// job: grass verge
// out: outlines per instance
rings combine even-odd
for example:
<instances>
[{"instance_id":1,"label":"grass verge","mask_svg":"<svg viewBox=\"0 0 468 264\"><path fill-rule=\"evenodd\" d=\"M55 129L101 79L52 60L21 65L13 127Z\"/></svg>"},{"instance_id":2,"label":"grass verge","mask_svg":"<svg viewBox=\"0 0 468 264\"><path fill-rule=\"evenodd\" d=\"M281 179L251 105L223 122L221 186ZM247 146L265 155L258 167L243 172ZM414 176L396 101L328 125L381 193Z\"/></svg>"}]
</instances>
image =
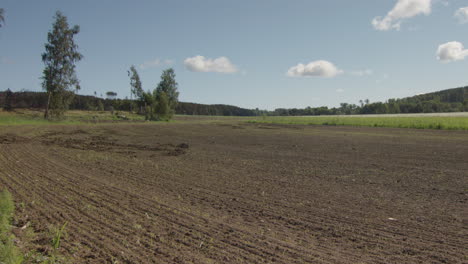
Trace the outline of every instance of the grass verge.
<instances>
[{"instance_id":1,"label":"grass verge","mask_svg":"<svg viewBox=\"0 0 468 264\"><path fill-rule=\"evenodd\" d=\"M138 121L144 121L144 116L138 115L134 113L120 111L116 111L112 113L109 111L85 111L73 110L67 111L63 119L54 121L43 119L43 110L21 109L16 109L10 112L0 110L0 125L39 125L62 124L70 124L93 123L127 121L131 122Z\"/></svg>"},{"instance_id":2,"label":"grass verge","mask_svg":"<svg viewBox=\"0 0 468 264\"><path fill-rule=\"evenodd\" d=\"M11 222L13 217L14 209L14 205L11 194L7 190L3 190L0 194L0 263L11 264L19 264L23 262L23 256L18 248L15 246L14 241L15 238L11 232Z\"/></svg>"},{"instance_id":3,"label":"grass verge","mask_svg":"<svg viewBox=\"0 0 468 264\"><path fill-rule=\"evenodd\" d=\"M0 264L22 264L20 263L29 264L61 264L68 263L67 259L61 255L58 251L61 243L61 239L64 234L67 223L66 221L61 227L51 226L51 242L52 250L48 250L45 252L30 251L25 254L14 244L17 239L14 235L13 236L11 223L14 215L15 206L11 194L6 190L0 191ZM34 231L29 227L25 229L26 225L23 229L30 234L26 235L31 237L35 236ZM24 246L29 241L22 241ZM21 238L25 238L24 234Z\"/></svg>"}]
</instances>

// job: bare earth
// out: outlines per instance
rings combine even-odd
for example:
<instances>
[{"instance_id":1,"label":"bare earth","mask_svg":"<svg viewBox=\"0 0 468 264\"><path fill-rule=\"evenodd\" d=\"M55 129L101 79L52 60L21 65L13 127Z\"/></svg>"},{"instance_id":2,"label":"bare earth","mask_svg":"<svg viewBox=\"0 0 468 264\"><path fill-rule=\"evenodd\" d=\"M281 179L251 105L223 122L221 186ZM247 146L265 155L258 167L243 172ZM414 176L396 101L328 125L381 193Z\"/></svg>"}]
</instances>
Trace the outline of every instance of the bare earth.
<instances>
[{"instance_id":1,"label":"bare earth","mask_svg":"<svg viewBox=\"0 0 468 264\"><path fill-rule=\"evenodd\" d=\"M59 226L68 221L67 234L59 251L74 263L467 263L468 233L467 227L468 177L468 132L400 129L245 124L233 122L187 122L156 124L130 124L0 127L0 188L8 188L15 198L17 213L15 233L19 240L18 245L25 250L50 251L50 240L45 236L50 225ZM32 239L21 227L29 224L35 234Z\"/></svg>"}]
</instances>

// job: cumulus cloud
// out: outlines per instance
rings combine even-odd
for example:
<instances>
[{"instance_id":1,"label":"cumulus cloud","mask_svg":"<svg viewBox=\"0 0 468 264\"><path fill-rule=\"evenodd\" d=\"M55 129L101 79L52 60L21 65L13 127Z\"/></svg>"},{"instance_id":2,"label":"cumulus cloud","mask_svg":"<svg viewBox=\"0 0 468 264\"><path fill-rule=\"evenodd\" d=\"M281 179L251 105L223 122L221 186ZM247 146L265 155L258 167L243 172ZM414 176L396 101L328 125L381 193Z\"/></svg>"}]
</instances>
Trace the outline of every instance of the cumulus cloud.
<instances>
[{"instance_id":1,"label":"cumulus cloud","mask_svg":"<svg viewBox=\"0 0 468 264\"><path fill-rule=\"evenodd\" d=\"M468 7L462 7L464 8L459 8L455 13L454 15L457 20L462 24L468 23Z\"/></svg>"},{"instance_id":2,"label":"cumulus cloud","mask_svg":"<svg viewBox=\"0 0 468 264\"><path fill-rule=\"evenodd\" d=\"M355 76L359 76L359 77L371 75L373 74L373 71L370 69L364 69L366 70L351 71L348 73Z\"/></svg>"},{"instance_id":3,"label":"cumulus cloud","mask_svg":"<svg viewBox=\"0 0 468 264\"><path fill-rule=\"evenodd\" d=\"M324 60L318 60L320 61L315 61L308 63L310 64L305 65L301 63L297 65L290 68L287 72L287 76L292 77L329 77L327 78L333 77L339 74L343 73L343 71L339 69L332 63Z\"/></svg>"},{"instance_id":4,"label":"cumulus cloud","mask_svg":"<svg viewBox=\"0 0 468 264\"><path fill-rule=\"evenodd\" d=\"M225 57L221 57L214 59L207 58L199 55L194 57L188 58L184 60L184 64L186 68L191 71L198 72L207 72L230 73L234 73L238 71L237 67L231 63L229 59Z\"/></svg>"},{"instance_id":5,"label":"cumulus cloud","mask_svg":"<svg viewBox=\"0 0 468 264\"><path fill-rule=\"evenodd\" d=\"M150 68L157 67L165 65L169 65L173 64L173 61L171 60L165 59L167 60L155 59L153 60L145 61L145 62L139 65L140 69L144 70Z\"/></svg>"},{"instance_id":6,"label":"cumulus cloud","mask_svg":"<svg viewBox=\"0 0 468 264\"><path fill-rule=\"evenodd\" d=\"M438 49L437 50L437 59L441 61L442 62L449 62L461 60L468 56L468 49L465 49L462 43L455 41L451 41L453 42L448 42L444 44L439 45Z\"/></svg>"},{"instance_id":7,"label":"cumulus cloud","mask_svg":"<svg viewBox=\"0 0 468 264\"><path fill-rule=\"evenodd\" d=\"M385 17L376 17L372 20L372 24L376 30L386 31L393 29L399 30L401 26L402 21L404 20L421 14L428 15L431 13L431 0L398 0L395 6L388 13Z\"/></svg>"}]
</instances>

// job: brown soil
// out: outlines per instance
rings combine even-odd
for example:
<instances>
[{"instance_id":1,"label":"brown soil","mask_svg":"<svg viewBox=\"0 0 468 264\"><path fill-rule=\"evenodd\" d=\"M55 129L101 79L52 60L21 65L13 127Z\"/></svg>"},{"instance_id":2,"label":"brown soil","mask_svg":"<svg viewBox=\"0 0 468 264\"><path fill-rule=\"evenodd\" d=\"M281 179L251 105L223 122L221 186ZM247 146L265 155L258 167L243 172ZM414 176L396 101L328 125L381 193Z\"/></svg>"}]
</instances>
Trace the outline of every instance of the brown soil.
<instances>
[{"instance_id":1,"label":"brown soil","mask_svg":"<svg viewBox=\"0 0 468 264\"><path fill-rule=\"evenodd\" d=\"M0 131L0 188L6 187L12 192L17 206L16 233L22 250L50 251L50 238L45 235L50 225L59 226L68 221L60 252L74 263L180 263L467 263L468 141L468 132L370 128L256 125L233 122L229 124L182 122L163 124L116 124L69 126L2 127ZM36 235L26 234L24 226L30 226Z\"/></svg>"}]
</instances>

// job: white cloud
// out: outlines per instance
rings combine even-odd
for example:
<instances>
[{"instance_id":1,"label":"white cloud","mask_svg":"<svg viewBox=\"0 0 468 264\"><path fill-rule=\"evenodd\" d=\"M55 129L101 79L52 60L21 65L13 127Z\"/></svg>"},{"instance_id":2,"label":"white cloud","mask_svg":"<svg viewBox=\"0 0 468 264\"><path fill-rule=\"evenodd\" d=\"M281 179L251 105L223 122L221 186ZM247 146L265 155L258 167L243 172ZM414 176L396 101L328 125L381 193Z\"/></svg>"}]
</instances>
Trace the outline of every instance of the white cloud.
<instances>
[{"instance_id":1,"label":"white cloud","mask_svg":"<svg viewBox=\"0 0 468 264\"><path fill-rule=\"evenodd\" d=\"M336 90L337 93L341 93L344 92L344 89L339 88L337 89Z\"/></svg>"},{"instance_id":2,"label":"white cloud","mask_svg":"<svg viewBox=\"0 0 468 264\"><path fill-rule=\"evenodd\" d=\"M373 74L373 71L370 69L366 69L364 70L355 71L351 71L348 73L355 76L359 76L359 77L371 75Z\"/></svg>"},{"instance_id":3,"label":"white cloud","mask_svg":"<svg viewBox=\"0 0 468 264\"><path fill-rule=\"evenodd\" d=\"M315 61L308 63L310 64L305 65L301 63L297 65L290 68L287 72L287 76L292 77L329 77L327 78L333 77L339 74L343 73L343 71L339 69L332 63L324 60L318 60L320 61Z\"/></svg>"},{"instance_id":4,"label":"white cloud","mask_svg":"<svg viewBox=\"0 0 468 264\"><path fill-rule=\"evenodd\" d=\"M140 69L144 70L150 68L157 67L165 65L169 65L173 64L173 61L171 60L165 59L167 60L153 59L155 60L146 61L143 63L139 65Z\"/></svg>"},{"instance_id":5,"label":"white cloud","mask_svg":"<svg viewBox=\"0 0 468 264\"><path fill-rule=\"evenodd\" d=\"M421 14L428 15L431 13L431 0L399 0L390 12L384 17L376 17L372 20L372 24L376 30L386 31L392 29L399 30L404 19L410 18Z\"/></svg>"},{"instance_id":6,"label":"white cloud","mask_svg":"<svg viewBox=\"0 0 468 264\"><path fill-rule=\"evenodd\" d=\"M464 8L459 8L455 13L454 15L457 20L462 24L468 23L468 7L462 7Z\"/></svg>"},{"instance_id":7,"label":"white cloud","mask_svg":"<svg viewBox=\"0 0 468 264\"><path fill-rule=\"evenodd\" d=\"M221 57L214 59L206 58L200 55L194 57L188 58L184 60L184 64L187 69L191 71L198 72L208 72L229 73L234 73L238 71L237 67L231 63L229 59L225 57Z\"/></svg>"},{"instance_id":8,"label":"white cloud","mask_svg":"<svg viewBox=\"0 0 468 264\"><path fill-rule=\"evenodd\" d=\"M453 42L448 42L444 44L439 45L438 49L437 50L437 59L441 61L442 62L448 62L462 60L466 57L468 56L468 49L464 49L464 47L462 43L455 41L451 41Z\"/></svg>"}]
</instances>

